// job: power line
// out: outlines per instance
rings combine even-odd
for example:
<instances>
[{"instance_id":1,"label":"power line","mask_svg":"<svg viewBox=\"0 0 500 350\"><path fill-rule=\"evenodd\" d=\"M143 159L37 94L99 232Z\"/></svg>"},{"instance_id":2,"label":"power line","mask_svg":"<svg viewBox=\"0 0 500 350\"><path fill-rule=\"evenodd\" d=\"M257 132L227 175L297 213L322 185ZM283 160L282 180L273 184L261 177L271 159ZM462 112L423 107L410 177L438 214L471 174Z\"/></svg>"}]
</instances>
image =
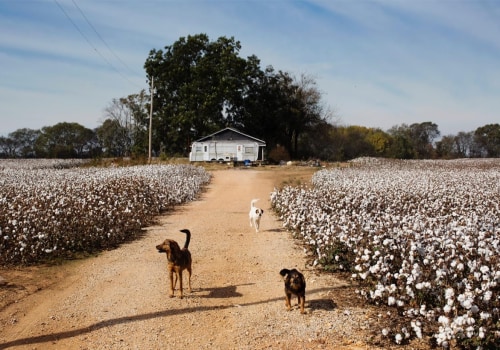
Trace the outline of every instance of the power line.
<instances>
[{"instance_id":1,"label":"power line","mask_svg":"<svg viewBox=\"0 0 500 350\"><path fill-rule=\"evenodd\" d=\"M97 49L83 32L73 20L66 11L60 4L57 0L54 0L54 1L67 18L81 35L86 41L103 60L116 72L124 79L126 80L131 84L137 87L142 88L139 85L132 81L116 68L101 52Z\"/></svg>"},{"instance_id":2,"label":"power line","mask_svg":"<svg viewBox=\"0 0 500 350\"><path fill-rule=\"evenodd\" d=\"M73 3L87 23L92 28L94 32L97 36L108 49L113 56L127 69L132 73L135 73L111 48L101 35L99 33L82 10L78 5L75 0L72 0Z\"/></svg>"}]
</instances>

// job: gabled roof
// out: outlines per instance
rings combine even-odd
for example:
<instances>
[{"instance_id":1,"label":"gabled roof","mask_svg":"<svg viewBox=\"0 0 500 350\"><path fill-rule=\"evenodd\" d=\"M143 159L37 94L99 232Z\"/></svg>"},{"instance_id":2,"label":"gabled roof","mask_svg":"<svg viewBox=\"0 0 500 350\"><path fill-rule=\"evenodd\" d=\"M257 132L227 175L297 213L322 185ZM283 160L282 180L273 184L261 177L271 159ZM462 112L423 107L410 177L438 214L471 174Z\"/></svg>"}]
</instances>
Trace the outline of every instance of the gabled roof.
<instances>
[{"instance_id":1,"label":"gabled roof","mask_svg":"<svg viewBox=\"0 0 500 350\"><path fill-rule=\"evenodd\" d=\"M243 133L238 130L228 127L212 134L201 138L195 141L196 142L212 141L215 140L219 141L223 141L227 140L228 141L249 140L257 142L261 147L266 145L265 141L259 139Z\"/></svg>"}]
</instances>

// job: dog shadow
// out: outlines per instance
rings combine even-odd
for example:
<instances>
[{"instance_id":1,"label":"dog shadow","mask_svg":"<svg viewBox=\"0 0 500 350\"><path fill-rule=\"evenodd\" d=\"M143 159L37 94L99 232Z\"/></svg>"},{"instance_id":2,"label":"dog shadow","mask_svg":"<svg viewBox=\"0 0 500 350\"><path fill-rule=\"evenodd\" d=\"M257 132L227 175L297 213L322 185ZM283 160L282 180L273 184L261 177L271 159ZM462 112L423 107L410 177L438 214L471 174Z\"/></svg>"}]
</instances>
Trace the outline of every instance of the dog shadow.
<instances>
[{"instance_id":1,"label":"dog shadow","mask_svg":"<svg viewBox=\"0 0 500 350\"><path fill-rule=\"evenodd\" d=\"M278 233L281 233L287 231L283 228L272 228L274 229L262 230L264 232Z\"/></svg>"},{"instance_id":2,"label":"dog shadow","mask_svg":"<svg viewBox=\"0 0 500 350\"><path fill-rule=\"evenodd\" d=\"M230 286L211 288L204 288L198 289L198 291L203 292L208 292L208 294L204 295L202 295L202 297L207 298L230 298L241 297L244 295L238 292L237 291L237 287L243 285L230 285ZM253 283L248 283L250 284L242 284L245 285L253 285Z\"/></svg>"},{"instance_id":3,"label":"dog shadow","mask_svg":"<svg viewBox=\"0 0 500 350\"><path fill-rule=\"evenodd\" d=\"M308 309L309 308L313 310L320 310L331 311L337 308L339 306L332 299L328 298L323 298L325 299L315 299L306 301L306 305L308 305Z\"/></svg>"}]
</instances>

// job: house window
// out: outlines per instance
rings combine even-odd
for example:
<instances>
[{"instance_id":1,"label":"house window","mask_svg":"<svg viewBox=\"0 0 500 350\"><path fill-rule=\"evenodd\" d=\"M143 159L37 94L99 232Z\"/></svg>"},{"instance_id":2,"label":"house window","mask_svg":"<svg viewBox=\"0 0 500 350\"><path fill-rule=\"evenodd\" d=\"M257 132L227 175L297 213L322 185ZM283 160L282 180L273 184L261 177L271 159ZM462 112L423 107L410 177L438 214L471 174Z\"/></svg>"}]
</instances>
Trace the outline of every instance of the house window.
<instances>
[{"instance_id":1,"label":"house window","mask_svg":"<svg viewBox=\"0 0 500 350\"><path fill-rule=\"evenodd\" d=\"M196 146L195 151L196 152L201 152L202 151L202 147L200 146Z\"/></svg>"},{"instance_id":2,"label":"house window","mask_svg":"<svg viewBox=\"0 0 500 350\"><path fill-rule=\"evenodd\" d=\"M204 147L204 152L206 153L208 149L208 147L206 144Z\"/></svg>"},{"instance_id":3,"label":"house window","mask_svg":"<svg viewBox=\"0 0 500 350\"><path fill-rule=\"evenodd\" d=\"M253 153L254 151L254 147L245 147L245 153Z\"/></svg>"}]
</instances>

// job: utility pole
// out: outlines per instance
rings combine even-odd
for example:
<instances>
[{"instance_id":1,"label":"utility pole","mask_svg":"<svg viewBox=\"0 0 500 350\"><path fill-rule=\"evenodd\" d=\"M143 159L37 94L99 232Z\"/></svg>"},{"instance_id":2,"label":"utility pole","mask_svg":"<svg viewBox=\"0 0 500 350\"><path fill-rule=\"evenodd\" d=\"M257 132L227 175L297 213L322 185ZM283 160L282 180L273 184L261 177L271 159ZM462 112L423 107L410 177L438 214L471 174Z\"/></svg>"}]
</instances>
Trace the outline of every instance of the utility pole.
<instances>
[{"instance_id":1,"label":"utility pole","mask_svg":"<svg viewBox=\"0 0 500 350\"><path fill-rule=\"evenodd\" d=\"M152 77L151 80L150 95L151 93L150 110L149 129L149 147L148 158L149 164L151 164L152 156L152 122L153 104L154 84L154 77Z\"/></svg>"}]
</instances>

